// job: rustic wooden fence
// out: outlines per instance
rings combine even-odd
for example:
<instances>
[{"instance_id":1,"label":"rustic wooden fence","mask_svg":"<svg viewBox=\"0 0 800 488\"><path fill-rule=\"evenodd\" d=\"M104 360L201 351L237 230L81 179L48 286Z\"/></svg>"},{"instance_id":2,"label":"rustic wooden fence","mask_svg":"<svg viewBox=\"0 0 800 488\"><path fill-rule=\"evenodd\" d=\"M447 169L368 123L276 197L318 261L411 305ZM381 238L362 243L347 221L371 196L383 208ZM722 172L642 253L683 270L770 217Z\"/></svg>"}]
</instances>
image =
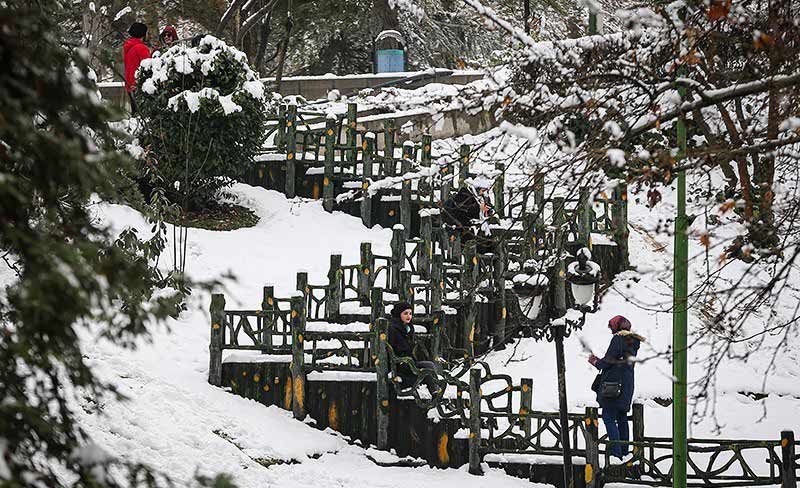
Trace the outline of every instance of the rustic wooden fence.
<instances>
[{"instance_id":1,"label":"rustic wooden fence","mask_svg":"<svg viewBox=\"0 0 800 488\"><path fill-rule=\"evenodd\" d=\"M480 463L529 465L534 461L506 460L506 456L560 456L562 447L558 412L532 411L533 380L524 378L516 385L508 375L493 373L487 365L469 356L448 361L443 358L444 349L451 346L444 341L443 313L436 314L420 335L438 366L434 371L419 369L407 358L395 357L388 342L386 318L381 317L383 289L373 287L371 295L374 323L350 325L308 322L303 294L299 293L289 299L287 309L265 289L265 300L277 313L224 311L224 297L216 294L212 301L212 358L226 348L264 350L265 329L274 317L290 329L271 331L271 353L277 360L254 368L232 363L228 383L237 393L292 410L296 418L304 418L311 402L319 401L307 384L308 375L324 373L366 374L366 384L349 384L335 390L339 402L330 405L348 404L353 417L346 421L332 407L326 410L326 423L383 450L391 447L389 417L393 406L403 397L410 398L422 411L435 410L440 421L449 421L467 432L464 462L469 462L471 473L480 474ZM723 487L769 485L796 488L798 464L797 445L792 431L784 431L779 440L745 440L689 439L689 486L716 486ZM634 404L632 412L632 440L626 443L634 451L634 461L626 466L612 464L607 447L617 442L598 435L598 409L589 406L583 413L569 413L569 431L574 456L585 458L583 484L595 488L605 482L630 483L658 486L671 486L671 440L646 435L643 405ZM398 385L400 364L404 364L417 378L413 385ZM430 392L420 387L427 376L435 381L436 389ZM320 389L319 395L332 395L334 391ZM243 344L245 336L255 347ZM255 317L252 323L242 317Z\"/></svg>"},{"instance_id":2,"label":"rustic wooden fence","mask_svg":"<svg viewBox=\"0 0 800 488\"><path fill-rule=\"evenodd\" d=\"M486 367L470 369L469 398L480 398L479 402L466 402L469 410L469 464L471 473L481 474L480 464L485 456L494 454L496 459L503 459L502 455L561 455L561 436L558 412L532 412L532 379L524 379L516 386L507 375L496 375ZM585 459L584 480L587 487L597 487L609 482L654 486L672 486L672 439L648 436L645 432L644 411L642 404L634 404L630 420L632 424L632 441L611 441L605 436L599 436L597 408L587 407L584 414L571 413L568 417L573 455ZM796 442L792 431L783 431L777 440L688 439L689 486L739 487L743 486L780 485L785 488L795 488L799 468ZM628 445L635 456L627 465L613 465L608 447L612 445ZM601 455L605 457L602 469L600 463Z\"/></svg>"},{"instance_id":3,"label":"rustic wooden fence","mask_svg":"<svg viewBox=\"0 0 800 488\"><path fill-rule=\"evenodd\" d=\"M442 156L432 154L432 136L423 135L420 142L401 141L402 129L395 126L393 119L387 119L382 130L368 131L359 124L357 105L349 104L347 114L334 117L311 111L302 111L292 104L281 107L268 138L267 148L254 165L246 169L242 179L247 183L281 191L290 197L322 198L326 211L339 209L360 217L367 227L377 224L386 227L402 224L406 237L420 236L420 209L437 210L466 179L474 175L469 166L477 154L467 145L462 145L456 154ZM541 238L547 204L561 208L575 242L591 246L591 234L605 234L614 245L614 259L619 269L627 269L627 191L623 183L609 195L602 194L590 202L588 189L560 200L546 196L543 175L533 178L530 185L509 187L505 183L506 166L501 161L494 164L494 206L500 219L506 219L530 233L536 229ZM529 221L519 226L522 215L528 215Z\"/></svg>"},{"instance_id":4,"label":"rustic wooden fence","mask_svg":"<svg viewBox=\"0 0 800 488\"><path fill-rule=\"evenodd\" d=\"M479 473L481 460L508 455L561 455L558 413L531 411L533 384L528 378L515 385L508 375L493 374L478 356L517 333L518 304L506 291L506 282L531 259L541 259L542 251L562 246L570 251L589 246L608 277L627 268L627 197L624 185L591 201L587 189L574 196L547 196L541 174L528 186L505 187L505 167L498 165L492 191L499 219L493 226L493 253L479 254L474 241L461 243L461 234L441 223L440 206L470 175L471 147L462 145L452 161L432 157L430 136L423 137L421 143L399 142L398 130L389 119L381 131L368 132L359 127L354 104L345 117L328 118L320 113L299 112L294 104L281 108L270 136L275 144L245 176L247 182L283 191L288 196L322 197L325 210L342 209L360 217L366 226L377 224L393 227L389 255L374 254L370 243L361 243L359 263L343 264L341 255L332 255L325 283L311 284L307 273L297 273L297 291L292 297L276 298L273 287L264 287L260 309L226 311L224 295L212 296L209 383L230 386L236 393L292 410L297 419L315 411L321 423L384 449L405 444L417 447L409 451L443 467L469 461L471 473ZM745 486L776 483L796 488L797 454L792 432L783 432L781 441L690 441L691 486ZM608 457L609 440L598 435L597 409L568 415L573 452L586 460L584 481L587 486L600 486L601 480L666 486L670 484L671 454L668 439L645 437L642 406L635 404L632 417L637 469L611 466ZM411 360L395 357L386 337L385 308L401 300L414 304L421 355L434 361L435 371L418 369ZM428 432L425 442L406 439L388 420L392 415L412 423L427 423L431 409L440 420L437 441ZM330 388L319 382L309 387L309 378L338 378L338 374L359 378ZM464 451L447 446L448 435L458 439L458 429L466 433ZM398 385L401 364L417 378L414 385ZM751 452L767 453L766 464L755 466ZM436 382L435 391L419 388L425 378ZM222 359L225 354L251 354L240 358ZM600 456L605 456L605 469L600 467Z\"/></svg>"}]
</instances>

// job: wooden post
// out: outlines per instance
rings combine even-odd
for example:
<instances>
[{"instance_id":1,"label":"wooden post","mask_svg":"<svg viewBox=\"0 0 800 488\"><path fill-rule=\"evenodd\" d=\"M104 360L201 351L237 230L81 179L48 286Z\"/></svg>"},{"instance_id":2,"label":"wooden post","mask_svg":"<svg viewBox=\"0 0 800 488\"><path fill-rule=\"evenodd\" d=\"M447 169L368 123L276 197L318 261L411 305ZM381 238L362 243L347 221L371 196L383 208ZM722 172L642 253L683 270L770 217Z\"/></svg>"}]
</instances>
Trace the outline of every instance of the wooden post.
<instances>
[{"instance_id":1,"label":"wooden post","mask_svg":"<svg viewBox=\"0 0 800 488\"><path fill-rule=\"evenodd\" d=\"M272 335L275 330L276 319L274 313L274 286L263 286L262 305L262 335L261 339L262 343L262 353L266 354L267 353L272 352L273 345L272 340Z\"/></svg>"},{"instance_id":2,"label":"wooden post","mask_svg":"<svg viewBox=\"0 0 800 488\"><path fill-rule=\"evenodd\" d=\"M600 472L599 461L599 444L598 421L597 407L586 407L585 426L585 467L584 478L587 488L599 488L601 485L599 477Z\"/></svg>"},{"instance_id":3,"label":"wooden post","mask_svg":"<svg viewBox=\"0 0 800 488\"><path fill-rule=\"evenodd\" d=\"M330 265L328 275L327 297L326 306L326 318L329 322L337 320L339 313L339 307L342 301L341 278L342 274L341 267L342 256L339 254L332 254L330 257Z\"/></svg>"},{"instance_id":4,"label":"wooden post","mask_svg":"<svg viewBox=\"0 0 800 488\"><path fill-rule=\"evenodd\" d=\"M439 364L438 360L442 355L442 335L445 322L445 313L440 309L433 309L433 330L431 331L432 335L432 354L434 363L437 367L437 372Z\"/></svg>"},{"instance_id":5,"label":"wooden post","mask_svg":"<svg viewBox=\"0 0 800 488\"><path fill-rule=\"evenodd\" d=\"M375 363L377 378L376 388L377 412L377 448L381 450L388 450L389 404L388 379L389 370L387 344L387 320L382 317L377 320L375 327L375 341L377 348Z\"/></svg>"},{"instance_id":6,"label":"wooden post","mask_svg":"<svg viewBox=\"0 0 800 488\"><path fill-rule=\"evenodd\" d=\"M473 364L475 356L475 350L474 345L476 329L477 315L477 304L475 301L475 293L472 292L467 295L467 299L464 324L466 345L465 343L466 354L465 358L470 365Z\"/></svg>"},{"instance_id":7,"label":"wooden post","mask_svg":"<svg viewBox=\"0 0 800 488\"><path fill-rule=\"evenodd\" d=\"M589 192L588 188L581 188L580 190L578 207L576 212L576 216L578 232L578 241L582 247L590 248L591 244L591 233L593 220L592 215L593 215L592 202L590 202Z\"/></svg>"},{"instance_id":8,"label":"wooden post","mask_svg":"<svg viewBox=\"0 0 800 488\"><path fill-rule=\"evenodd\" d=\"M451 247L450 245L451 253L451 261L454 263L460 263L462 259L462 254L463 252L461 238L461 234L457 232L451 235Z\"/></svg>"},{"instance_id":9,"label":"wooden post","mask_svg":"<svg viewBox=\"0 0 800 488\"><path fill-rule=\"evenodd\" d=\"M557 263L555 268L556 278L553 288L556 317L562 317L566 311L566 295L565 264L563 259L557 259ZM555 197L553 200L553 225L556 229L555 234L555 249L557 253L562 253L564 249L565 239L565 233L563 229L563 225L565 221L564 211L565 199L562 197Z\"/></svg>"},{"instance_id":10,"label":"wooden post","mask_svg":"<svg viewBox=\"0 0 800 488\"><path fill-rule=\"evenodd\" d=\"M296 191L295 187L297 177L296 173L297 169L296 164L296 116L297 106L294 104L290 104L287 109L287 117L286 124L287 128L286 139L286 166L285 193L288 198L292 198L296 196Z\"/></svg>"},{"instance_id":11,"label":"wooden post","mask_svg":"<svg viewBox=\"0 0 800 488\"><path fill-rule=\"evenodd\" d=\"M294 418L302 420L305 416L304 396L305 390L304 353L303 343L305 330L306 316L303 298L300 294L291 297L292 350L292 361L291 365L292 385L292 409Z\"/></svg>"},{"instance_id":12,"label":"wooden post","mask_svg":"<svg viewBox=\"0 0 800 488\"><path fill-rule=\"evenodd\" d=\"M528 438L531 436L532 426L531 414L532 408L533 379L529 378L521 378L520 417L520 427L523 432L525 437Z\"/></svg>"},{"instance_id":13,"label":"wooden post","mask_svg":"<svg viewBox=\"0 0 800 488\"><path fill-rule=\"evenodd\" d=\"M225 313L225 299L223 294L212 294L210 307L211 329L209 349L210 354L208 380L209 384L216 386L221 386L222 382L222 350L224 339Z\"/></svg>"},{"instance_id":14,"label":"wooden post","mask_svg":"<svg viewBox=\"0 0 800 488\"><path fill-rule=\"evenodd\" d=\"M423 168L430 168L431 164L431 154L432 136L429 134L423 134L421 141L421 152L420 163ZM432 204L434 200L432 189L431 181L430 177L425 177L420 179L418 186L418 193L420 201L426 200Z\"/></svg>"},{"instance_id":15,"label":"wooden post","mask_svg":"<svg viewBox=\"0 0 800 488\"><path fill-rule=\"evenodd\" d=\"M480 464L481 459L480 452L481 435L480 414L481 395L480 386L480 369L474 368L470 370L469 397L469 427L470 431L468 444L469 452L468 456L469 460L469 473L475 475L483 475Z\"/></svg>"},{"instance_id":16,"label":"wooden post","mask_svg":"<svg viewBox=\"0 0 800 488\"><path fill-rule=\"evenodd\" d=\"M453 175L447 165L440 169L441 178L440 201L444 202L450 199L451 195Z\"/></svg>"},{"instance_id":17,"label":"wooden post","mask_svg":"<svg viewBox=\"0 0 800 488\"><path fill-rule=\"evenodd\" d=\"M464 259L462 265L463 273L461 287L469 292L474 291L478 284L478 256L475 241L469 241L464 245L463 252Z\"/></svg>"},{"instance_id":18,"label":"wooden post","mask_svg":"<svg viewBox=\"0 0 800 488\"><path fill-rule=\"evenodd\" d=\"M395 225L392 230L392 238L390 244L391 251L390 282L388 285L393 292L398 292L399 290L400 270L405 266L405 243L404 230L402 225Z\"/></svg>"},{"instance_id":19,"label":"wooden post","mask_svg":"<svg viewBox=\"0 0 800 488\"><path fill-rule=\"evenodd\" d=\"M537 244L534 248L535 250L543 241L545 236L544 223L545 187L544 174L537 174L534 180L534 202L535 208L534 231L534 235L536 236Z\"/></svg>"},{"instance_id":20,"label":"wooden post","mask_svg":"<svg viewBox=\"0 0 800 488\"><path fill-rule=\"evenodd\" d=\"M506 334L506 319L507 313L505 291L505 262L502 242L498 242L496 246L497 248L493 257L493 263L494 283L497 312L497 322L495 328L495 335L493 343L493 347L505 344Z\"/></svg>"},{"instance_id":21,"label":"wooden post","mask_svg":"<svg viewBox=\"0 0 800 488\"><path fill-rule=\"evenodd\" d=\"M459 171L458 184L459 188L463 188L465 181L469 176L469 164L470 146L465 144L460 146L459 153Z\"/></svg>"},{"instance_id":22,"label":"wooden post","mask_svg":"<svg viewBox=\"0 0 800 488\"><path fill-rule=\"evenodd\" d=\"M326 120L325 145L324 170L323 187L323 207L325 211L331 213L334 207L334 167L335 145L335 132L336 120L328 117Z\"/></svg>"},{"instance_id":23,"label":"wooden post","mask_svg":"<svg viewBox=\"0 0 800 488\"><path fill-rule=\"evenodd\" d=\"M477 262L478 258L475 252L475 243L472 241L465 246L464 253L464 259L461 282L460 296L464 297L464 291L466 291L466 296L464 326L464 332L466 355L467 359L470 365L475 358L474 342L477 314L477 305L475 301L475 295L477 284Z\"/></svg>"},{"instance_id":24,"label":"wooden post","mask_svg":"<svg viewBox=\"0 0 800 488\"><path fill-rule=\"evenodd\" d=\"M432 224L432 218L428 211L422 211L420 214L420 237L421 241L418 245L417 257L417 273L424 279L430 279L430 267L432 251L432 235L433 231Z\"/></svg>"},{"instance_id":25,"label":"wooden post","mask_svg":"<svg viewBox=\"0 0 800 488\"><path fill-rule=\"evenodd\" d=\"M795 439L793 430L781 431L781 488L797 488L796 467Z\"/></svg>"},{"instance_id":26,"label":"wooden post","mask_svg":"<svg viewBox=\"0 0 800 488\"><path fill-rule=\"evenodd\" d=\"M404 234L406 239L411 238L411 201L412 193L411 180L405 178L402 183L401 191L400 210L400 222L404 227ZM414 152L414 144L410 140L403 143L403 158L401 164L401 173L404 178L412 171L412 160Z\"/></svg>"},{"instance_id":27,"label":"wooden post","mask_svg":"<svg viewBox=\"0 0 800 488\"><path fill-rule=\"evenodd\" d=\"M493 187L494 193L494 208L497 216L501 218L505 217L505 164L499 161L495 163L495 169L499 172L495 179Z\"/></svg>"},{"instance_id":28,"label":"wooden post","mask_svg":"<svg viewBox=\"0 0 800 488\"><path fill-rule=\"evenodd\" d=\"M368 306L370 297L371 275L374 270L374 257L371 248L371 242L362 242L360 246L360 266L357 283L360 306Z\"/></svg>"},{"instance_id":29,"label":"wooden post","mask_svg":"<svg viewBox=\"0 0 800 488\"><path fill-rule=\"evenodd\" d=\"M619 265L619 270L622 271L629 269L628 244L628 237L629 233L628 229L627 208L627 184L620 182L614 190L613 194L612 211L613 239L617 246Z\"/></svg>"},{"instance_id":30,"label":"wooden post","mask_svg":"<svg viewBox=\"0 0 800 488\"><path fill-rule=\"evenodd\" d=\"M536 211L532 212L525 211L522 215L523 235L524 246L522 250L523 260L534 258L536 256L537 246L537 236L535 231L536 227Z\"/></svg>"},{"instance_id":31,"label":"wooden post","mask_svg":"<svg viewBox=\"0 0 800 488\"><path fill-rule=\"evenodd\" d=\"M439 310L442 308L444 283L442 274L443 272L443 254L434 254L433 256L431 270L431 308L434 310Z\"/></svg>"},{"instance_id":32,"label":"wooden post","mask_svg":"<svg viewBox=\"0 0 800 488\"><path fill-rule=\"evenodd\" d=\"M361 213L362 224L370 229L372 226L372 198L369 193L369 187L373 174L373 161L375 149L375 134L369 131L364 138L364 150L362 160L362 190Z\"/></svg>"},{"instance_id":33,"label":"wooden post","mask_svg":"<svg viewBox=\"0 0 800 488\"><path fill-rule=\"evenodd\" d=\"M370 321L370 327L374 330L378 320L385 317L385 308L383 302L383 288L373 287L370 292L370 304L371 308Z\"/></svg>"},{"instance_id":34,"label":"wooden post","mask_svg":"<svg viewBox=\"0 0 800 488\"><path fill-rule=\"evenodd\" d=\"M384 121L384 175L389 176L394 176L396 173L396 166L394 158L394 147L395 125L395 119L388 119Z\"/></svg>"},{"instance_id":35,"label":"wooden post","mask_svg":"<svg viewBox=\"0 0 800 488\"><path fill-rule=\"evenodd\" d=\"M347 117L348 123L346 135L346 145L348 146L347 155L347 160L355 166L357 159L357 149L356 145L357 139L357 103L348 103L347 108Z\"/></svg>"},{"instance_id":36,"label":"wooden post","mask_svg":"<svg viewBox=\"0 0 800 488\"><path fill-rule=\"evenodd\" d=\"M287 108L285 104L281 104L279 108L278 115L278 126L276 131L275 144L279 151L285 149L286 127Z\"/></svg>"},{"instance_id":37,"label":"wooden post","mask_svg":"<svg viewBox=\"0 0 800 488\"><path fill-rule=\"evenodd\" d=\"M632 440L635 441L640 442L644 440L644 405L640 403L632 403Z\"/></svg>"},{"instance_id":38,"label":"wooden post","mask_svg":"<svg viewBox=\"0 0 800 488\"><path fill-rule=\"evenodd\" d=\"M306 299L309 293L308 284L308 272L296 272L296 290L303 294Z\"/></svg>"},{"instance_id":39,"label":"wooden post","mask_svg":"<svg viewBox=\"0 0 800 488\"><path fill-rule=\"evenodd\" d=\"M413 309L414 295L414 291L412 285L412 271L409 269L404 269L400 271L400 289L398 294L401 301L411 304Z\"/></svg>"}]
</instances>

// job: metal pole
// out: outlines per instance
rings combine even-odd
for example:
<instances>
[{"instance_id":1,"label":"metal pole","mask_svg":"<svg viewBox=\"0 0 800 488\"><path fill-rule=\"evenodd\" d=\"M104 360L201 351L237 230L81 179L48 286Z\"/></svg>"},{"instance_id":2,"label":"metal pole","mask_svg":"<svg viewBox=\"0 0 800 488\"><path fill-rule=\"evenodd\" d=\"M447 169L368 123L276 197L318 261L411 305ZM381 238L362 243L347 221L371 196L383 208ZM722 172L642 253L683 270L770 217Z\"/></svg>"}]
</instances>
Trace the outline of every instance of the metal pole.
<instances>
[{"instance_id":1,"label":"metal pole","mask_svg":"<svg viewBox=\"0 0 800 488\"><path fill-rule=\"evenodd\" d=\"M564 474L564 487L569 488L573 488L571 452L569 433L567 398L566 388L565 367L563 341L564 325L554 327L554 336L556 348L556 356L558 372L559 408L560 424L560 433L562 445Z\"/></svg>"},{"instance_id":2,"label":"metal pole","mask_svg":"<svg viewBox=\"0 0 800 488\"><path fill-rule=\"evenodd\" d=\"M673 352L673 479L673 488L686 488L687 479L687 313L688 265L688 246L686 204L686 175L684 170L678 174L677 185L677 215L675 224L674 245ZM678 161L686 155L686 132L685 119L682 114L677 123ZM686 95L685 88L679 88L679 94L682 101Z\"/></svg>"},{"instance_id":3,"label":"metal pole","mask_svg":"<svg viewBox=\"0 0 800 488\"><path fill-rule=\"evenodd\" d=\"M565 327L563 324L553 327L553 333L556 349L559 403L560 433L562 445L564 488L573 488L573 475L569 432L568 405L566 388L565 365L563 342ZM565 264L563 259L559 259L556 269L553 289L554 295L554 318L563 318L566 313L566 295ZM559 254L564 247L564 231L562 227L564 223L564 198L553 198L553 224L556 228L556 237L555 247Z\"/></svg>"}]
</instances>

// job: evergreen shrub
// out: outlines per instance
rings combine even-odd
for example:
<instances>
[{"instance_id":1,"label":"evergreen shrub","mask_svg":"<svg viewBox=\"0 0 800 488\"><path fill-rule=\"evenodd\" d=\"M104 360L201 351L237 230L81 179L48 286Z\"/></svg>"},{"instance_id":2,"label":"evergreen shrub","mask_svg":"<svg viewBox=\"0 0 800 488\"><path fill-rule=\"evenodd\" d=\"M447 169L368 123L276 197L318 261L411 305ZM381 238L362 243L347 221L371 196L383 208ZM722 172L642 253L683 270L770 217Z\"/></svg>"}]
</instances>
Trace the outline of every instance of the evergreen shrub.
<instances>
[{"instance_id":1,"label":"evergreen shrub","mask_svg":"<svg viewBox=\"0 0 800 488\"><path fill-rule=\"evenodd\" d=\"M142 124L140 128L139 141L149 155L147 172L153 185L162 186L172 202L194 210L213 207L215 196L220 189L230 185L251 164L263 141L267 116L270 109L263 84L249 65L245 54L213 36L205 36L196 48L180 45L174 46L165 52L143 61L136 75L137 85L135 95Z\"/></svg>"}]
</instances>

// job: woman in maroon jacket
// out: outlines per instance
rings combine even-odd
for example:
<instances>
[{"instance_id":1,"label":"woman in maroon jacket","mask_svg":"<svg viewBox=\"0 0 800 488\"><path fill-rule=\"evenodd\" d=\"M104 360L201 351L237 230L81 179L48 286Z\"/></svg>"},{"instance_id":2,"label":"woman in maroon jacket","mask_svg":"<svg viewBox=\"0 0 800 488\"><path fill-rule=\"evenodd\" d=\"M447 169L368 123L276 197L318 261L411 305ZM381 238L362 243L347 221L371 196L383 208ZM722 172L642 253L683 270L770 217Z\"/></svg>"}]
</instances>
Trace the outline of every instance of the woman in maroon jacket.
<instances>
[{"instance_id":1,"label":"woman in maroon jacket","mask_svg":"<svg viewBox=\"0 0 800 488\"><path fill-rule=\"evenodd\" d=\"M131 37L126 41L123 47L123 57L125 72L125 85L131 101L131 112L136 113L136 105L132 94L136 85L135 74L142 60L150 58L150 49L144 44L144 39L147 33L147 27L144 23L135 22L130 27L128 31Z\"/></svg>"}]
</instances>

